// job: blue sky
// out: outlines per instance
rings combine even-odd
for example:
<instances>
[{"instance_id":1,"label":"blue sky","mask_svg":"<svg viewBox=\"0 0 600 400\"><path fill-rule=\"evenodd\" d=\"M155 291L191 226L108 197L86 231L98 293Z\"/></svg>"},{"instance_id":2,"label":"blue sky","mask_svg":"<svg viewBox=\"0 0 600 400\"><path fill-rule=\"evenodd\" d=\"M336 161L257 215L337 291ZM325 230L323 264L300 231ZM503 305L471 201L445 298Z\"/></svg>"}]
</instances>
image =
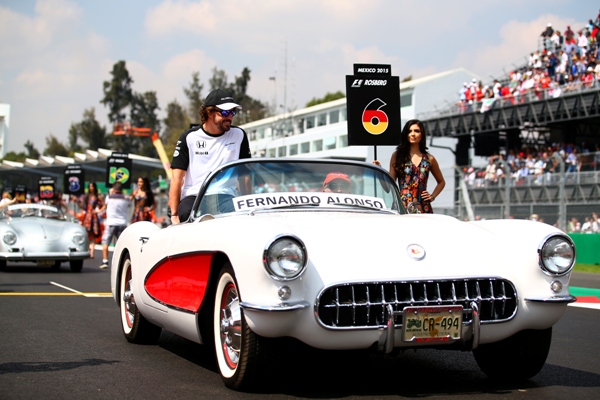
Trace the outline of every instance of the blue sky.
<instances>
[{"instance_id":1,"label":"blue sky","mask_svg":"<svg viewBox=\"0 0 600 400\"><path fill-rule=\"evenodd\" d=\"M393 76L416 78L462 66L477 74L485 81L499 75L536 48L539 35L549 22L562 32L568 23L576 29L597 16L600 4L590 0L466 0L462 1L346 0L101 0L0 0L0 102L11 106L9 135L6 139L6 151L25 151L23 144L30 139L41 152L46 146L45 138L51 133L66 144L70 124L81 121L84 109L94 107L99 121L109 129L104 106L100 103L103 81L109 80L112 64L125 59L136 92L156 91L162 111L173 98L184 104L183 87L187 86L194 71L199 71L206 95L213 67L227 71L230 81L246 67L252 71L248 94L265 102L285 103L288 109L302 108L308 101L345 88L345 75L351 75L353 63L391 64Z\"/></svg>"}]
</instances>

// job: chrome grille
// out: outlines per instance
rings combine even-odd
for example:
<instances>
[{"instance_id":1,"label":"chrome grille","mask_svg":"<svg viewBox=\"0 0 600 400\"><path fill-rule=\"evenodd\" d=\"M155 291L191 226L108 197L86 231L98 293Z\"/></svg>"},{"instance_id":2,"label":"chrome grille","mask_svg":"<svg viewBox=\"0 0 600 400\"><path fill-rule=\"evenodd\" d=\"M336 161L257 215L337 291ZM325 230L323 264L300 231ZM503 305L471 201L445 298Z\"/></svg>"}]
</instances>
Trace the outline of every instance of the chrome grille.
<instances>
[{"instance_id":1,"label":"chrome grille","mask_svg":"<svg viewBox=\"0 0 600 400\"><path fill-rule=\"evenodd\" d=\"M517 293L512 283L508 280L496 278L472 278L443 280L361 283L342 284L326 288L318 298L317 309L318 318L323 325L333 328L359 328L382 327L386 324L387 316L386 305L392 305L393 311L401 311L408 306L463 305L463 323L470 323L472 318L471 302L478 303L482 323L498 322L512 318L516 311L517 303ZM395 315L395 326L401 327L403 315Z\"/></svg>"}]
</instances>

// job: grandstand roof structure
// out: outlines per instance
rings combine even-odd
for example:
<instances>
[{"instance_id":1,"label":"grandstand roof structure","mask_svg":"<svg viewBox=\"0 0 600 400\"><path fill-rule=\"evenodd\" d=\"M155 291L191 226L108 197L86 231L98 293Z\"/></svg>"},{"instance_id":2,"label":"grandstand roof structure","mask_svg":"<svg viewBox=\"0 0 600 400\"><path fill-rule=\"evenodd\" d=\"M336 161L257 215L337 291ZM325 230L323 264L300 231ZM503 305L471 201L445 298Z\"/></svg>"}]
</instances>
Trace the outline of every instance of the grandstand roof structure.
<instances>
[{"instance_id":1,"label":"grandstand roof structure","mask_svg":"<svg viewBox=\"0 0 600 400\"><path fill-rule=\"evenodd\" d=\"M23 184L29 187L37 187L37 180L43 176L55 177L58 181L62 181L66 167L71 164L77 164L81 166L86 175L86 180L92 180L100 182L105 180L106 170L106 160L112 155L113 150L101 148L97 150L86 150L85 153L75 153L73 157L56 156L52 157L46 156L41 156L37 159L26 159L24 163L4 160L0 164L0 185L5 187L12 186L16 184ZM132 166L133 170L136 175L148 175L157 170L163 171L164 167L160 160L135 154L129 154L129 157L132 161Z\"/></svg>"},{"instance_id":2,"label":"grandstand roof structure","mask_svg":"<svg viewBox=\"0 0 600 400\"><path fill-rule=\"evenodd\" d=\"M574 143L585 143L591 146L600 143L600 86L596 86L565 93L557 97L541 99L534 97L515 103L498 101L486 111L477 110L466 112L455 112L432 117L423 121L429 135L436 137L472 137L476 154L484 156L499 152L501 147L508 148L517 147L523 144L540 144L557 142Z\"/></svg>"}]
</instances>

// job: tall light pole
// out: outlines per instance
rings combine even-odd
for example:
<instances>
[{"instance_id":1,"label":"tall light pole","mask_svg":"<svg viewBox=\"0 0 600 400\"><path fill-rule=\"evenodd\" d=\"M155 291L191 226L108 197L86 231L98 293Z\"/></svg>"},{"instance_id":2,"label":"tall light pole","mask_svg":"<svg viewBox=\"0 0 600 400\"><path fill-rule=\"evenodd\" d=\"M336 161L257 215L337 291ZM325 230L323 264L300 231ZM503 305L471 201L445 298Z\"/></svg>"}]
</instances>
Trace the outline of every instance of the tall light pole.
<instances>
[{"instance_id":1,"label":"tall light pole","mask_svg":"<svg viewBox=\"0 0 600 400\"><path fill-rule=\"evenodd\" d=\"M275 116L277 112L277 91L276 80L276 76L272 76L268 79L274 82L274 89L273 108L273 116Z\"/></svg>"}]
</instances>

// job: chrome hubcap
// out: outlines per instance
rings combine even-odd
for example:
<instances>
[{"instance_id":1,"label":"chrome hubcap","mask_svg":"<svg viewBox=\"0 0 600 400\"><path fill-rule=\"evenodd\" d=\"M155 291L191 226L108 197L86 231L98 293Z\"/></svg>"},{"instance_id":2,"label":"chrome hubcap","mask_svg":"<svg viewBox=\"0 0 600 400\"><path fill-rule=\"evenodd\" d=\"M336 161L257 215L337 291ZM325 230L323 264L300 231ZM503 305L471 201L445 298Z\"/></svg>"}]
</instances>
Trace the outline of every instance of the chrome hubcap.
<instances>
[{"instance_id":1,"label":"chrome hubcap","mask_svg":"<svg viewBox=\"0 0 600 400\"><path fill-rule=\"evenodd\" d=\"M241 310L235 286L231 285L226 290L223 296L221 312L220 329L221 335L221 343L228 363L231 368L235 368L239 361L239 357L241 345Z\"/></svg>"},{"instance_id":2,"label":"chrome hubcap","mask_svg":"<svg viewBox=\"0 0 600 400\"><path fill-rule=\"evenodd\" d=\"M130 327L133 325L134 318L134 314L136 307L134 295L131 289L131 280L132 279L128 280L124 289L122 300L123 304L125 308L125 314L127 322Z\"/></svg>"}]
</instances>

